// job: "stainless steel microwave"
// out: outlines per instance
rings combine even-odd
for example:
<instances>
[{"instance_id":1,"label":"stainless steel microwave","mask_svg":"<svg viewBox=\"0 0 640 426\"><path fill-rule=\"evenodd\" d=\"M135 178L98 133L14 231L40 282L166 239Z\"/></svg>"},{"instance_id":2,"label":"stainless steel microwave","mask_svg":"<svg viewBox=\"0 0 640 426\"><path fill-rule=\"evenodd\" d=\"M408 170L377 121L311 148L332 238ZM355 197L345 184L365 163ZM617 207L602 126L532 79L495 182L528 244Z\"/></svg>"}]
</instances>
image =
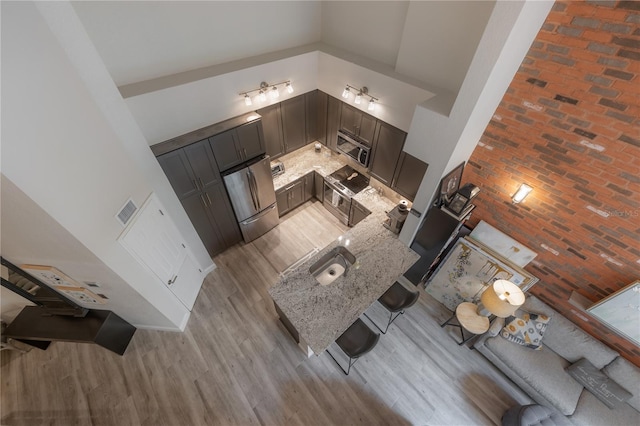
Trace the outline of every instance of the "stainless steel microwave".
<instances>
[{"instance_id":1,"label":"stainless steel microwave","mask_svg":"<svg viewBox=\"0 0 640 426\"><path fill-rule=\"evenodd\" d=\"M362 142L357 140L353 137L339 130L337 136L337 149L342 153L348 156L367 169L369 165L371 147L370 147Z\"/></svg>"}]
</instances>

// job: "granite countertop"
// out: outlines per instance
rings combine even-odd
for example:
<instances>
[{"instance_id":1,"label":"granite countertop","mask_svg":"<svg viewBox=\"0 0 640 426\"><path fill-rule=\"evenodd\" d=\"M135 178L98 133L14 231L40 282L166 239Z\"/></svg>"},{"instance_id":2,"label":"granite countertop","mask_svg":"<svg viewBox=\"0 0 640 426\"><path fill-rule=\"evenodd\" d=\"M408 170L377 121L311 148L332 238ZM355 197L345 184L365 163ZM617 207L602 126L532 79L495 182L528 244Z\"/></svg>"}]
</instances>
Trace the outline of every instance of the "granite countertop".
<instances>
[{"instance_id":1,"label":"granite countertop","mask_svg":"<svg viewBox=\"0 0 640 426\"><path fill-rule=\"evenodd\" d=\"M370 215L311 258L305 261L294 270L282 276L276 284L269 289L269 293L309 347L317 354L321 353L341 334L406 271L418 260L419 256L398 239L396 234L383 227L382 223L386 218L386 212L395 207L391 201L379 195L375 189L370 187L356 195L355 199L372 211ZM309 272L309 267L326 253L338 245L343 245L356 256L356 262L349 270L346 276L342 276L327 286L321 286ZM330 165L324 170L330 170L334 165Z\"/></svg>"},{"instance_id":2,"label":"granite countertop","mask_svg":"<svg viewBox=\"0 0 640 426\"><path fill-rule=\"evenodd\" d=\"M284 173L274 177L274 187L276 191L310 172L314 170L326 177L348 163L338 154L333 152L323 145L320 152L316 153L313 142L291 153L285 155L273 161L272 164L279 161L284 163L285 169Z\"/></svg>"}]
</instances>

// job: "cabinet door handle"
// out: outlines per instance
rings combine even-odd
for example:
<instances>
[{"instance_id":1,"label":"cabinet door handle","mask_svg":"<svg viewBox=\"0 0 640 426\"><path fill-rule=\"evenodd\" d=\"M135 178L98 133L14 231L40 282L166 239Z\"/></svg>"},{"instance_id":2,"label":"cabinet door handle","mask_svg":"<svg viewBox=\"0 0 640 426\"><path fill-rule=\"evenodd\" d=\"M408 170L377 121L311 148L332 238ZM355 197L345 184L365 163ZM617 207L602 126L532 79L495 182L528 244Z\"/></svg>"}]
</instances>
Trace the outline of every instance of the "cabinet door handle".
<instances>
[{"instance_id":1,"label":"cabinet door handle","mask_svg":"<svg viewBox=\"0 0 640 426\"><path fill-rule=\"evenodd\" d=\"M248 158L247 157L246 150L246 148L242 148L244 159Z\"/></svg>"},{"instance_id":2,"label":"cabinet door handle","mask_svg":"<svg viewBox=\"0 0 640 426\"><path fill-rule=\"evenodd\" d=\"M289 187L285 188L285 191L287 191L291 189L296 185L294 184L290 185Z\"/></svg>"},{"instance_id":3,"label":"cabinet door handle","mask_svg":"<svg viewBox=\"0 0 640 426\"><path fill-rule=\"evenodd\" d=\"M197 189L195 190L200 190L200 188L198 186L197 180L195 179L193 179L192 182L194 186Z\"/></svg>"},{"instance_id":4,"label":"cabinet door handle","mask_svg":"<svg viewBox=\"0 0 640 426\"><path fill-rule=\"evenodd\" d=\"M207 206L207 204L204 198L203 194L200 194L200 197L202 202L205 207Z\"/></svg>"},{"instance_id":5,"label":"cabinet door handle","mask_svg":"<svg viewBox=\"0 0 640 426\"><path fill-rule=\"evenodd\" d=\"M200 185L200 189L202 190L204 189L204 185L202 179L199 177L197 178Z\"/></svg>"},{"instance_id":6,"label":"cabinet door handle","mask_svg":"<svg viewBox=\"0 0 640 426\"><path fill-rule=\"evenodd\" d=\"M176 280L178 276L177 275L172 278L174 279L170 279L167 283L168 286L172 285Z\"/></svg>"},{"instance_id":7,"label":"cabinet door handle","mask_svg":"<svg viewBox=\"0 0 640 426\"><path fill-rule=\"evenodd\" d=\"M212 204L211 200L209 196L208 192L205 192L206 197L208 201L209 206L213 205Z\"/></svg>"}]
</instances>

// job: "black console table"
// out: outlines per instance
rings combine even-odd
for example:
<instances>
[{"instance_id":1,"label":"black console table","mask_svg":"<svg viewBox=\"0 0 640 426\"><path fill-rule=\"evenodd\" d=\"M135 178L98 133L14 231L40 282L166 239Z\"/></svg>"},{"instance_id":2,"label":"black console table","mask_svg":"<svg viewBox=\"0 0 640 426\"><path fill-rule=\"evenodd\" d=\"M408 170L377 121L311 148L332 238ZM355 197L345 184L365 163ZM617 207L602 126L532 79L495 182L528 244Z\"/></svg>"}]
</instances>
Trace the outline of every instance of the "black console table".
<instances>
[{"instance_id":1,"label":"black console table","mask_svg":"<svg viewBox=\"0 0 640 426\"><path fill-rule=\"evenodd\" d=\"M124 353L135 332L136 328L111 311L103 310L91 310L83 317L79 317L49 314L42 306L26 306L5 330L5 336L13 338L43 349L47 348L51 341L84 342L97 344L120 355Z\"/></svg>"}]
</instances>

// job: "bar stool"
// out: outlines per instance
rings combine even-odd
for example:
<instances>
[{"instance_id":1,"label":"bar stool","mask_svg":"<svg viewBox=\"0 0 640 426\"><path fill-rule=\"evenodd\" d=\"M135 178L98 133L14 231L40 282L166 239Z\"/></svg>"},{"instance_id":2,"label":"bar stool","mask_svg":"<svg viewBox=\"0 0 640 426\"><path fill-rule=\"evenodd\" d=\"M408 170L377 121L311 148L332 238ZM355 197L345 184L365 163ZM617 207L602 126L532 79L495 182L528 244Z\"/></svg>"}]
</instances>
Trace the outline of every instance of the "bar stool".
<instances>
[{"instance_id":1,"label":"bar stool","mask_svg":"<svg viewBox=\"0 0 640 426\"><path fill-rule=\"evenodd\" d=\"M362 320L358 318L335 342L349 358L348 370L344 369L328 349L326 351L347 376L351 367L360 357L373 349L378 342L380 335L371 330Z\"/></svg>"},{"instance_id":2,"label":"bar stool","mask_svg":"<svg viewBox=\"0 0 640 426\"><path fill-rule=\"evenodd\" d=\"M410 307L416 303L420 295L418 291L412 291L408 289L397 281L377 300L389 313L389 319L384 331L365 313L364 315L385 335L391 323L400 315L404 313L404 310Z\"/></svg>"}]
</instances>

